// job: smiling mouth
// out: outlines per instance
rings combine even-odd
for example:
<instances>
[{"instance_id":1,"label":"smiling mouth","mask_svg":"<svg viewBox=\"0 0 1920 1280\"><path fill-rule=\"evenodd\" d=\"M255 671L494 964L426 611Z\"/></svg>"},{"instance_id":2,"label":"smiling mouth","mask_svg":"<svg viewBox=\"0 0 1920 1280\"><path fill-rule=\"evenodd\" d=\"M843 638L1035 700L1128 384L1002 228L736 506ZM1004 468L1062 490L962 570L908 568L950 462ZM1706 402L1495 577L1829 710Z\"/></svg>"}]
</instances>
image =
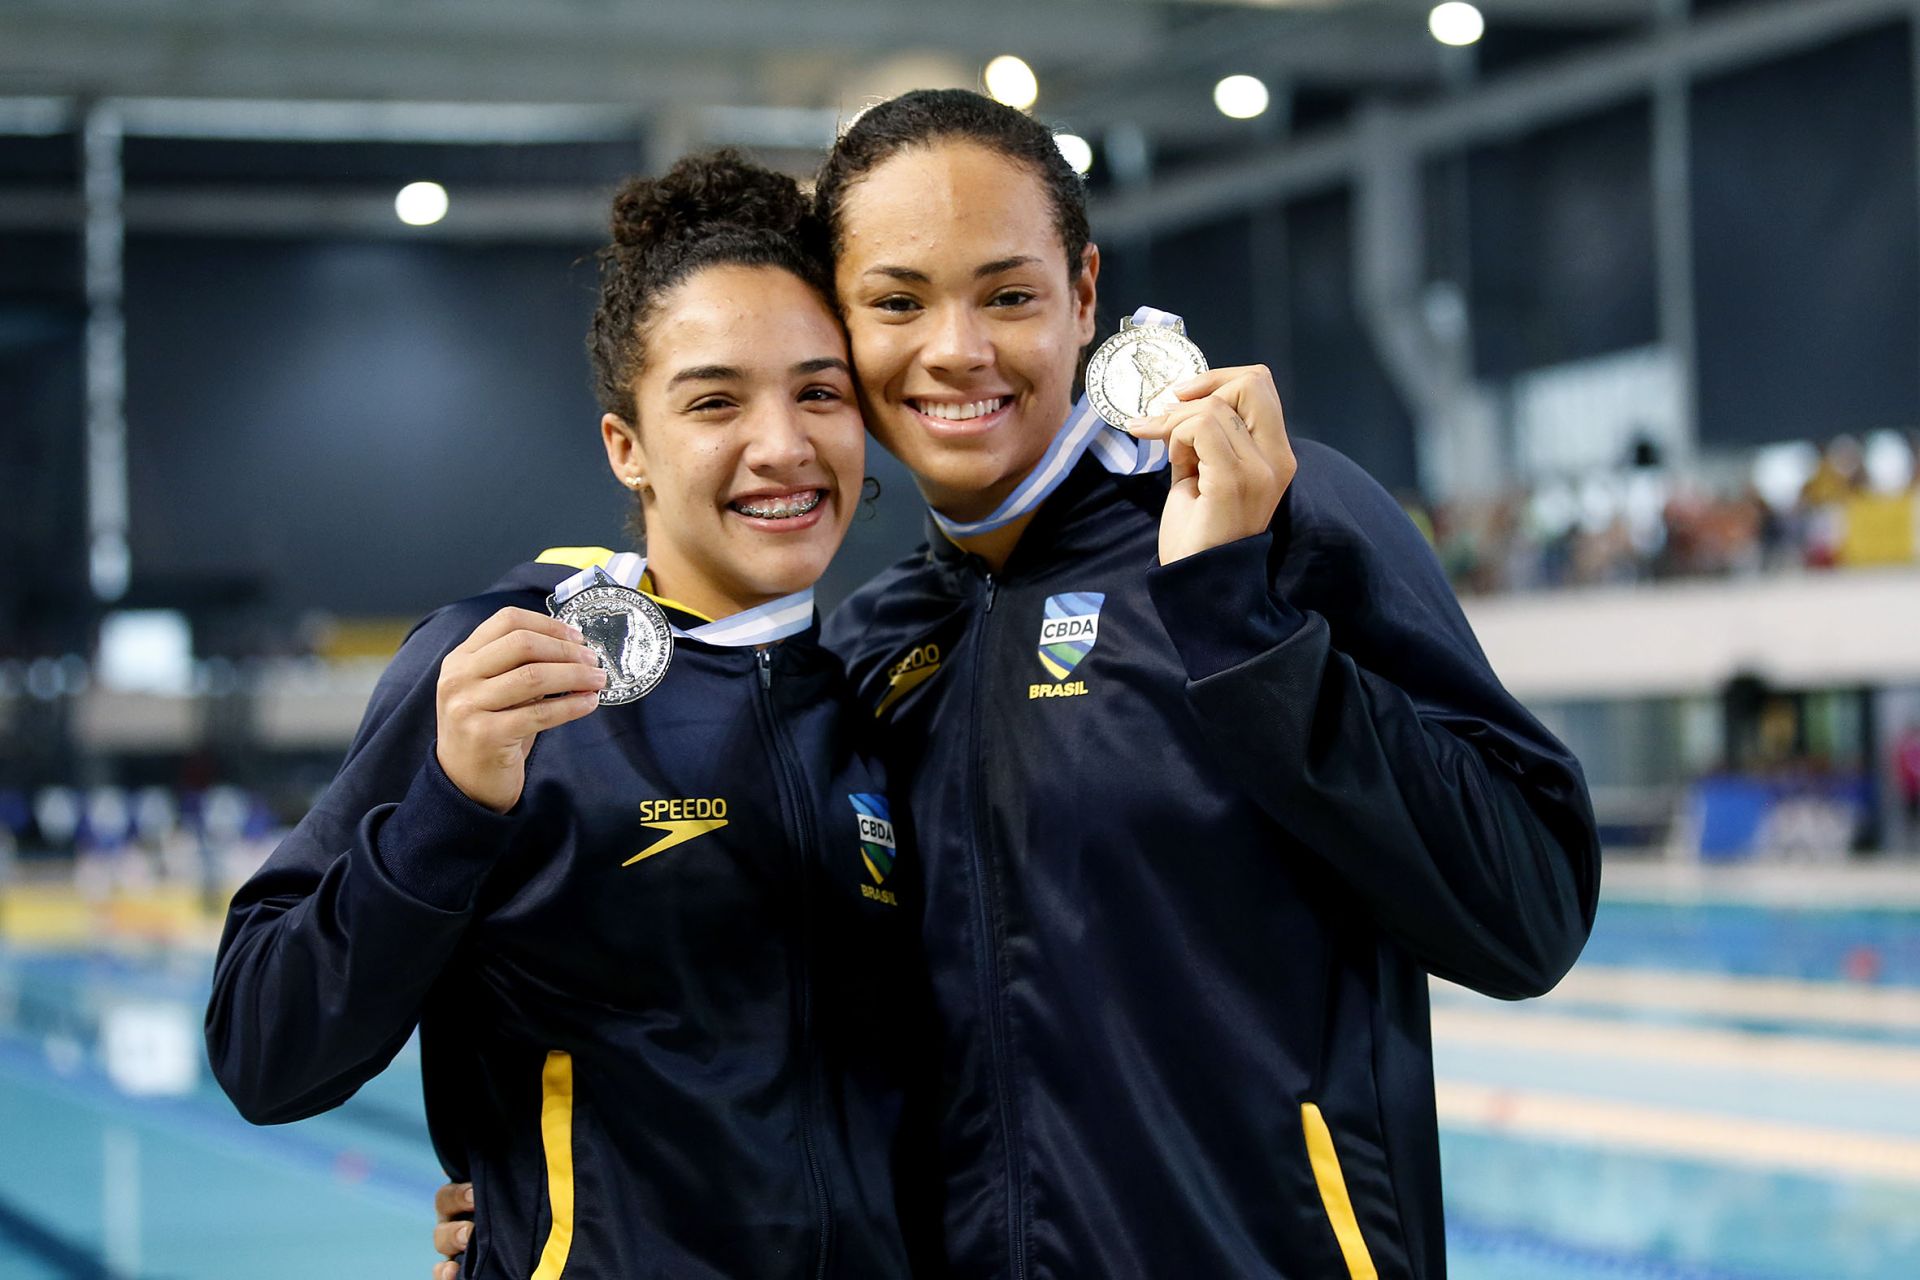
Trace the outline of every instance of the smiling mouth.
<instances>
[{"instance_id":1,"label":"smiling mouth","mask_svg":"<svg viewBox=\"0 0 1920 1280\"><path fill-rule=\"evenodd\" d=\"M914 399L907 399L908 405L919 413L938 420L959 423L969 422L995 413L1012 403L1013 397L1003 396L960 404Z\"/></svg>"},{"instance_id":2,"label":"smiling mouth","mask_svg":"<svg viewBox=\"0 0 1920 1280\"><path fill-rule=\"evenodd\" d=\"M814 511L827 495L825 489L813 489L786 495L738 499L728 504L730 509L740 514L759 519L792 519L802 517Z\"/></svg>"}]
</instances>

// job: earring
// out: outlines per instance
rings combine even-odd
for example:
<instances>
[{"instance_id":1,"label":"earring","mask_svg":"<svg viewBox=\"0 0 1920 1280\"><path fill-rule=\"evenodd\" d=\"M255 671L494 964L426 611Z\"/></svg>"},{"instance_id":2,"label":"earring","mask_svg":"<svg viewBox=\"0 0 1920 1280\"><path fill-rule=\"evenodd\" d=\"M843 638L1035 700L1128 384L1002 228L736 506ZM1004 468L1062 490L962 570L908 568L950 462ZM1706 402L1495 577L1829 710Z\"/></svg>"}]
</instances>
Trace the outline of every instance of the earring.
<instances>
[{"instance_id":1,"label":"earring","mask_svg":"<svg viewBox=\"0 0 1920 1280\"><path fill-rule=\"evenodd\" d=\"M644 484L644 477L637 475L632 475L624 478L624 483L630 488L637 490Z\"/></svg>"}]
</instances>

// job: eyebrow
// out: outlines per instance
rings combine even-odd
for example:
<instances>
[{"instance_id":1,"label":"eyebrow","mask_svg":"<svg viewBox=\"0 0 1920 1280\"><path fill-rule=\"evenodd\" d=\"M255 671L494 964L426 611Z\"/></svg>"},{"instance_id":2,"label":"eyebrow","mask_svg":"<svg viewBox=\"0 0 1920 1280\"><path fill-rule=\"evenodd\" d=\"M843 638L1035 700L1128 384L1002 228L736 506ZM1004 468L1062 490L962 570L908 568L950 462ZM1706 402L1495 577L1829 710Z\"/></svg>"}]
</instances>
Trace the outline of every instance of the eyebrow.
<instances>
[{"instance_id":1,"label":"eyebrow","mask_svg":"<svg viewBox=\"0 0 1920 1280\"><path fill-rule=\"evenodd\" d=\"M689 367L675 374L666 385L670 389L684 382L703 381L721 381L738 380L742 378L741 370L732 366L714 365Z\"/></svg>"},{"instance_id":2,"label":"eyebrow","mask_svg":"<svg viewBox=\"0 0 1920 1280\"><path fill-rule=\"evenodd\" d=\"M980 265L973 273L975 279L982 279L1016 268L1040 263L1041 259L1033 255L1017 255L996 260ZM923 272L909 267L883 265L868 269L867 275L878 275L907 282L925 284L930 282L930 277Z\"/></svg>"},{"instance_id":3,"label":"eyebrow","mask_svg":"<svg viewBox=\"0 0 1920 1280\"><path fill-rule=\"evenodd\" d=\"M851 376L851 369L846 361L836 357L819 357L798 363L792 367L791 372L797 375L813 374L831 369L836 369Z\"/></svg>"},{"instance_id":4,"label":"eyebrow","mask_svg":"<svg viewBox=\"0 0 1920 1280\"><path fill-rule=\"evenodd\" d=\"M974 272L975 279L980 279L995 275L1019 267L1037 264L1042 260L1032 255L1017 255L982 264Z\"/></svg>"},{"instance_id":5,"label":"eyebrow","mask_svg":"<svg viewBox=\"0 0 1920 1280\"><path fill-rule=\"evenodd\" d=\"M674 375L667 384L669 389L685 382L719 382L744 380L745 374L738 367L719 365L705 365L684 369ZM835 357L818 357L794 364L789 371L796 375L805 375L836 369L851 376L851 368L845 360Z\"/></svg>"},{"instance_id":6,"label":"eyebrow","mask_svg":"<svg viewBox=\"0 0 1920 1280\"><path fill-rule=\"evenodd\" d=\"M924 273L908 267L883 265L868 269L867 275L877 275L913 283L930 283L930 278Z\"/></svg>"}]
</instances>

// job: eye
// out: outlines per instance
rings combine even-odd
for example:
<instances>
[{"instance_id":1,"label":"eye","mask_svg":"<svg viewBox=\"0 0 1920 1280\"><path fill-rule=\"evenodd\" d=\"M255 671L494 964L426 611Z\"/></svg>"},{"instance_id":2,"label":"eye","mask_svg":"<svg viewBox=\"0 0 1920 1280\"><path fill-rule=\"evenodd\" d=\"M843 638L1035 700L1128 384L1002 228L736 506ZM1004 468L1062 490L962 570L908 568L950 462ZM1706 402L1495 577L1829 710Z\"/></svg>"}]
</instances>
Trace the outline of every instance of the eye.
<instances>
[{"instance_id":1,"label":"eye","mask_svg":"<svg viewBox=\"0 0 1920 1280\"><path fill-rule=\"evenodd\" d=\"M1031 290L1012 288L996 292L990 300L990 305L1000 307L1017 307L1033 301L1037 295Z\"/></svg>"},{"instance_id":2,"label":"eye","mask_svg":"<svg viewBox=\"0 0 1920 1280\"><path fill-rule=\"evenodd\" d=\"M845 398L838 389L830 386L820 385L806 387L800 394L800 400L804 402L829 403L839 403Z\"/></svg>"},{"instance_id":3,"label":"eye","mask_svg":"<svg viewBox=\"0 0 1920 1280\"><path fill-rule=\"evenodd\" d=\"M920 309L919 303L914 299L905 295L894 294L884 297L876 301L873 306L879 310L897 313L906 313Z\"/></svg>"},{"instance_id":4,"label":"eye","mask_svg":"<svg viewBox=\"0 0 1920 1280\"><path fill-rule=\"evenodd\" d=\"M696 414L717 412L733 407L733 402L725 396L712 395L701 398L689 406L687 412Z\"/></svg>"}]
</instances>

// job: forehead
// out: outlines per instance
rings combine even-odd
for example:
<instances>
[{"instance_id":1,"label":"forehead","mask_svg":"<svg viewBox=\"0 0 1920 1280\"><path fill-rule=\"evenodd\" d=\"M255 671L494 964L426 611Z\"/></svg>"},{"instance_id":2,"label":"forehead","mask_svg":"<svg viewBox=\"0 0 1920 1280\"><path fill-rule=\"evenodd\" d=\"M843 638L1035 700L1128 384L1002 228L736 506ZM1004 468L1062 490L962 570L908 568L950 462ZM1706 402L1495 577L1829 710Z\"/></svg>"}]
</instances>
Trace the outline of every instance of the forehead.
<instances>
[{"instance_id":1,"label":"forehead","mask_svg":"<svg viewBox=\"0 0 1920 1280\"><path fill-rule=\"evenodd\" d=\"M906 149L885 160L850 188L841 208L839 272L859 272L876 265L911 266L936 276L941 268L969 271L980 262L1025 255L1058 260L1064 268L1065 252L1047 191L1030 167L988 148L964 142L946 142Z\"/></svg>"},{"instance_id":2,"label":"forehead","mask_svg":"<svg viewBox=\"0 0 1920 1280\"><path fill-rule=\"evenodd\" d=\"M669 377L678 369L694 365L723 365L746 370L786 371L799 362L823 356L846 357L845 336L839 322L815 290L782 268L726 265L704 268L670 290L652 320L647 338L647 373Z\"/></svg>"}]
</instances>

